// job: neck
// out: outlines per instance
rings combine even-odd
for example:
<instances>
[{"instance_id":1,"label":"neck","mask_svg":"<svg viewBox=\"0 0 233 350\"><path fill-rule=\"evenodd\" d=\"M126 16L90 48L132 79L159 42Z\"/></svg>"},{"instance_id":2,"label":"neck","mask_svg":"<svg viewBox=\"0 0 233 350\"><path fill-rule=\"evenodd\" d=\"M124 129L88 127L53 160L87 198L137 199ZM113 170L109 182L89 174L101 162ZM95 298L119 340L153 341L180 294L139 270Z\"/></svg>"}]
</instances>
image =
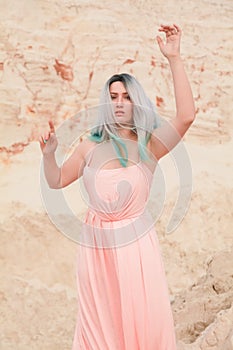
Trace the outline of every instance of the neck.
<instances>
[{"instance_id":1,"label":"neck","mask_svg":"<svg viewBox=\"0 0 233 350\"><path fill-rule=\"evenodd\" d=\"M137 134L130 128L133 126L127 125L125 125L125 127L121 124L119 127L118 132L121 138L130 139L137 139Z\"/></svg>"}]
</instances>

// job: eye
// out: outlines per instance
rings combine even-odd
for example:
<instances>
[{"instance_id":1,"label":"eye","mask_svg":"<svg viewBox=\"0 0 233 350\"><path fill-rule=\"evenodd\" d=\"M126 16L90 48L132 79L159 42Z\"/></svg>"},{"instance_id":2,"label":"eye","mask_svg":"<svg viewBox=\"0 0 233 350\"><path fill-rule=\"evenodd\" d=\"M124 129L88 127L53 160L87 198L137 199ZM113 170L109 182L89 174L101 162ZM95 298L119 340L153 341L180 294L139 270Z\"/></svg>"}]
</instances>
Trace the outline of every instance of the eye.
<instances>
[{"instance_id":1,"label":"eye","mask_svg":"<svg viewBox=\"0 0 233 350\"><path fill-rule=\"evenodd\" d=\"M116 99L116 95L111 95L111 99L113 100Z\"/></svg>"},{"instance_id":2,"label":"eye","mask_svg":"<svg viewBox=\"0 0 233 350\"><path fill-rule=\"evenodd\" d=\"M130 101L131 101L131 99L129 95L125 95L124 98Z\"/></svg>"}]
</instances>

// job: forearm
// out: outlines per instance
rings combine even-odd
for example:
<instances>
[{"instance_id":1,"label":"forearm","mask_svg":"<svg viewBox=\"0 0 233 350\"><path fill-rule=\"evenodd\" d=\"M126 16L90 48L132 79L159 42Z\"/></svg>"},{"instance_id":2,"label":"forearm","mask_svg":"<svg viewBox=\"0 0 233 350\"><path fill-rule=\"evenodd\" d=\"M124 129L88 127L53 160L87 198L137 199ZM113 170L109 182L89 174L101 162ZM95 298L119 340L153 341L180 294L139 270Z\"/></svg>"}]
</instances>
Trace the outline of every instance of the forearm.
<instances>
[{"instance_id":1,"label":"forearm","mask_svg":"<svg viewBox=\"0 0 233 350\"><path fill-rule=\"evenodd\" d=\"M61 178L61 170L56 163L55 154L54 152L46 154L43 155L43 159L44 171L45 177L50 188L55 189L61 188L60 182Z\"/></svg>"},{"instance_id":2,"label":"forearm","mask_svg":"<svg viewBox=\"0 0 233 350\"><path fill-rule=\"evenodd\" d=\"M168 59L168 61L170 66L173 79L175 99L176 103L176 109L177 113L176 117L185 122L189 123L193 121L195 117L195 107L192 93L189 81L185 71L184 65L180 56L176 56L178 57L173 57Z\"/></svg>"}]
</instances>

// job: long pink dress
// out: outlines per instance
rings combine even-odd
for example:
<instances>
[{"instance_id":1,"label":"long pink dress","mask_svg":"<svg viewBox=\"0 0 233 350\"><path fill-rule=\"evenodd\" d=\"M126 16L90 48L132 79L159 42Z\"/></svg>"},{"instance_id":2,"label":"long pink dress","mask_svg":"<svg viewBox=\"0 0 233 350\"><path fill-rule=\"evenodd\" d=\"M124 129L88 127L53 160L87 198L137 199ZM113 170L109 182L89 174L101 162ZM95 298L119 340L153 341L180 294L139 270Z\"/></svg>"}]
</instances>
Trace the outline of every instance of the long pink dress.
<instances>
[{"instance_id":1,"label":"long pink dress","mask_svg":"<svg viewBox=\"0 0 233 350\"><path fill-rule=\"evenodd\" d=\"M83 180L89 199L89 205L80 239L82 243L78 245L77 265L78 315L72 350L176 350L176 344L173 320L166 279L157 236L151 216L146 209L146 205L148 198L153 175L145 163L141 162L137 164L126 168L106 169L97 170L86 165L84 169Z\"/></svg>"}]
</instances>

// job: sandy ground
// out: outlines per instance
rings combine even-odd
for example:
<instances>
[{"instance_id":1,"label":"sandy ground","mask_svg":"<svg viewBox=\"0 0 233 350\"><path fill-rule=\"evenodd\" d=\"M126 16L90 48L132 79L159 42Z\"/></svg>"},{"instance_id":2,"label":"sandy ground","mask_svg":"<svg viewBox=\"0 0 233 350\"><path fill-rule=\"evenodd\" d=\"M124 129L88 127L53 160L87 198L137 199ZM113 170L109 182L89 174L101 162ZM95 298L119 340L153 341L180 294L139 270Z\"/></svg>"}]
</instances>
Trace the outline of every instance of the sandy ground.
<instances>
[{"instance_id":1,"label":"sandy ground","mask_svg":"<svg viewBox=\"0 0 233 350\"><path fill-rule=\"evenodd\" d=\"M163 211L156 225L165 264L175 323L179 350L233 350L233 210L232 114L232 24L233 6L231 1L175 1L169 0L165 3L157 1L78 1L72 0L54 1L42 0L12 1L0 0L0 48L0 163L1 285L0 289L1 301L1 349L38 350L67 350L71 348L77 312L77 299L75 275L76 244L58 231L49 218L42 202L40 187L41 155L37 138L51 116L57 127L80 111L97 105L101 86L112 73L125 71L134 74L142 84L148 94L156 103L160 114L168 119L173 117L175 107L171 78L166 61L161 56L154 39L159 23L179 23L183 30L182 54L193 90L197 111L197 119L185 137L184 144L189 156L193 174L192 198L186 215L178 227L170 234L166 234L166 228L177 198L179 185L175 167L169 155L160 161L166 185L166 198ZM81 216L86 207L80 196L77 184L73 184L63 191L71 208ZM78 125L79 134L87 128L89 121L80 113Z\"/></svg>"}]
</instances>

